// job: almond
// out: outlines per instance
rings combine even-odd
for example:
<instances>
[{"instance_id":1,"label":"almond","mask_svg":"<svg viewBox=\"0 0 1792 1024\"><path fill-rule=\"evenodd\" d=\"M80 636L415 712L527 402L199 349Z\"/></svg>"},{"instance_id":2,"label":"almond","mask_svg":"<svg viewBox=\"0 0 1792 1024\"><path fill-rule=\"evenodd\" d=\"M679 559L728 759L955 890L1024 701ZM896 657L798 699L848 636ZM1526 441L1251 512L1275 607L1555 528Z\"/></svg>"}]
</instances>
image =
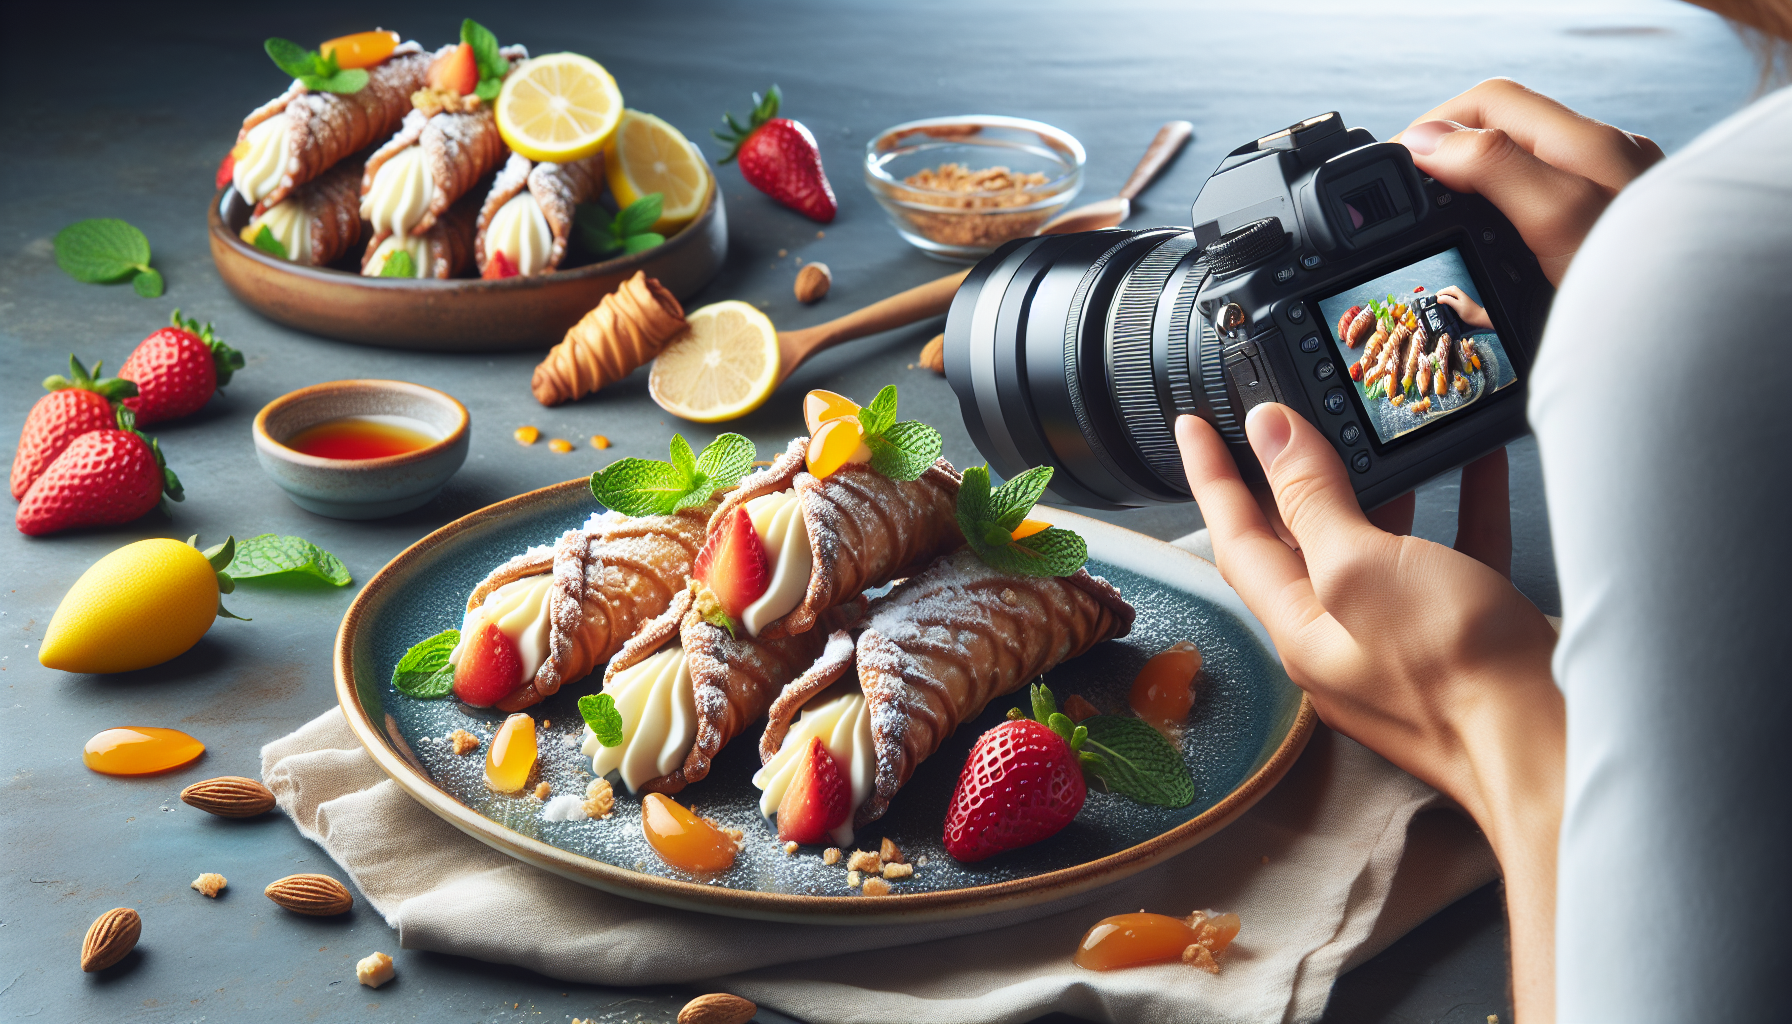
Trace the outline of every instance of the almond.
<instances>
[{"instance_id":1,"label":"almond","mask_svg":"<svg viewBox=\"0 0 1792 1024\"><path fill-rule=\"evenodd\" d=\"M274 794L259 781L243 777L228 776L198 782L186 787L179 795L183 802L217 816L233 818L247 818L267 812L276 804Z\"/></svg>"},{"instance_id":2,"label":"almond","mask_svg":"<svg viewBox=\"0 0 1792 1024\"><path fill-rule=\"evenodd\" d=\"M330 876L319 874L295 874L278 880L267 886L264 892L269 899L286 909L311 916L329 916L346 912L353 904L353 897L342 883Z\"/></svg>"},{"instance_id":3,"label":"almond","mask_svg":"<svg viewBox=\"0 0 1792 1024\"><path fill-rule=\"evenodd\" d=\"M726 993L713 993L700 996L686 1004L677 1017L678 1024L745 1024L753 1018L757 1011L756 1004L744 998Z\"/></svg>"},{"instance_id":4,"label":"almond","mask_svg":"<svg viewBox=\"0 0 1792 1024\"><path fill-rule=\"evenodd\" d=\"M796 277L794 288L795 296L800 303L811 304L820 300L828 293L831 287L831 272L825 263L814 262L803 266Z\"/></svg>"},{"instance_id":5,"label":"almond","mask_svg":"<svg viewBox=\"0 0 1792 1024\"><path fill-rule=\"evenodd\" d=\"M135 910L128 908L117 908L104 913L90 926L83 943L81 955L81 967L84 972L96 972L114 965L124 958L138 942L141 932L141 919Z\"/></svg>"},{"instance_id":6,"label":"almond","mask_svg":"<svg viewBox=\"0 0 1792 1024\"><path fill-rule=\"evenodd\" d=\"M919 365L935 373L943 376L945 372L943 356L943 344L944 338L943 333L936 336L926 343L920 353L918 360Z\"/></svg>"}]
</instances>

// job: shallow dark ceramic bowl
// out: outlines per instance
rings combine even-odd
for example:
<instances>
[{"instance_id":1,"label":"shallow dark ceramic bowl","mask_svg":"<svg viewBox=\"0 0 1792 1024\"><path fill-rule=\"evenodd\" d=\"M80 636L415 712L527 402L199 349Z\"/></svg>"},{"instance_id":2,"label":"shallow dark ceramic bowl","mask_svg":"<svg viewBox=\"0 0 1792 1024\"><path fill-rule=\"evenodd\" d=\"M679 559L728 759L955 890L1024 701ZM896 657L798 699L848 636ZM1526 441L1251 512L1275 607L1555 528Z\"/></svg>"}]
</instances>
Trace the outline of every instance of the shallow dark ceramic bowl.
<instances>
[{"instance_id":1,"label":"shallow dark ceramic bowl","mask_svg":"<svg viewBox=\"0 0 1792 1024\"><path fill-rule=\"evenodd\" d=\"M252 426L258 458L264 470L302 508L331 518L357 520L383 518L414 509L435 497L464 462L468 450L470 415L460 401L436 389L401 381L364 379L328 382L293 391L269 403L257 415ZM343 416L400 416L423 423L440 439L423 449L383 458L348 460L308 455L287 447L284 442L311 426Z\"/></svg>"},{"instance_id":2,"label":"shallow dark ceramic bowl","mask_svg":"<svg viewBox=\"0 0 1792 1024\"><path fill-rule=\"evenodd\" d=\"M499 280L466 279L430 280L368 278L350 271L297 265L258 250L238 237L252 211L233 189L220 190L208 210L210 246L219 275L237 298L268 318L306 332L358 343L428 351L483 351L545 348L561 340L566 330L639 270L660 281L683 301L701 290L721 268L727 252L726 216L720 189L712 186L708 203L693 222L658 248L553 273Z\"/></svg>"},{"instance_id":3,"label":"shallow dark ceramic bowl","mask_svg":"<svg viewBox=\"0 0 1792 1024\"><path fill-rule=\"evenodd\" d=\"M973 741L1026 699L1025 692L998 699L921 764L883 819L858 832L855 846L874 850L887 835L920 867L888 896L867 897L846 886L845 866L823 867L817 847L787 857L757 808L758 726L751 727L718 755L710 774L676 799L747 835L736 865L714 877L695 877L661 862L641 837L640 801L618 786L615 812L607 819L547 823L534 796L493 794L482 782L484 751L456 757L444 737L462 727L487 740L505 715L448 700L417 700L398 693L390 684L393 667L410 645L459 623L468 593L495 564L580 524L597 509L582 478L519 496L456 520L404 551L370 580L344 617L335 648L336 691L349 723L376 762L410 795L462 831L520 860L602 890L662 905L738 917L826 924L905 923L982 915L1070 897L1125 878L1198 844L1238 817L1279 781L1304 747L1316 720L1310 704L1283 672L1265 634L1210 563L1156 540L1077 515L1040 507L1041 518L1079 530L1089 543L1091 570L1111 578L1140 612L1134 631L1046 674L1059 699L1078 692L1109 712L1124 708L1129 685L1146 658L1177 640L1195 640L1206 661L1182 748L1198 794L1192 806L1171 810L1092 791L1078 819L1049 840L975 864L962 866L945 854L940 831L947 803ZM583 729L576 698L601 688L600 671L529 710L540 724L538 773L558 793L583 793L591 761L569 745Z\"/></svg>"}]
</instances>

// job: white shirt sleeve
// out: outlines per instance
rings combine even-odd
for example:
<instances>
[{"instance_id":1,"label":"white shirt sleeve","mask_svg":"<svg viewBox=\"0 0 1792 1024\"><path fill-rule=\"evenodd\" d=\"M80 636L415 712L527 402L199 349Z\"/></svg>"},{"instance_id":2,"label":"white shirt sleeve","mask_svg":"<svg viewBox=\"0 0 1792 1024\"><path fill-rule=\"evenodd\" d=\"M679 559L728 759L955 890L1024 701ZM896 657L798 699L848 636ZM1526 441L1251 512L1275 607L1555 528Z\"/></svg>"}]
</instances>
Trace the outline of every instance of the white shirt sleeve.
<instances>
[{"instance_id":1,"label":"white shirt sleeve","mask_svg":"<svg viewBox=\"0 0 1792 1024\"><path fill-rule=\"evenodd\" d=\"M1792 959L1792 488L1792 88L1758 100L1637 180L1615 201L1580 250L1556 299L1531 383L1530 414L1540 450L1565 619L1553 666L1568 707L1567 787L1560 847L1557 913L1557 1007L1560 1021L1773 1020L1789 1013L1780 973Z\"/></svg>"}]
</instances>

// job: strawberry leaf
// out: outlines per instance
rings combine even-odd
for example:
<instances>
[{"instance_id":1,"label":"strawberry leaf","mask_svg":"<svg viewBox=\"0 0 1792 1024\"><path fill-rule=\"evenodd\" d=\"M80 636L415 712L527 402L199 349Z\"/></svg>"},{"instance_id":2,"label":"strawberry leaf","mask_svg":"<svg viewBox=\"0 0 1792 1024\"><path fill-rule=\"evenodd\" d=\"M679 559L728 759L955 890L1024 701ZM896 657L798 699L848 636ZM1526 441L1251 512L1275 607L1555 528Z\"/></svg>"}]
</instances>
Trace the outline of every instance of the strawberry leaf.
<instances>
[{"instance_id":1,"label":"strawberry leaf","mask_svg":"<svg viewBox=\"0 0 1792 1024\"><path fill-rule=\"evenodd\" d=\"M729 132L712 131L712 135L729 146L729 151L717 161L724 164L733 161L737 156L740 148L753 133L768 121L776 117L781 106L781 90L775 83L763 97L758 93L753 93L753 111L748 125L743 125L728 111L722 116Z\"/></svg>"},{"instance_id":2,"label":"strawberry leaf","mask_svg":"<svg viewBox=\"0 0 1792 1024\"><path fill-rule=\"evenodd\" d=\"M623 721L612 696L606 693L588 694L580 697L577 704L581 716L603 747L617 747L623 742Z\"/></svg>"},{"instance_id":3,"label":"strawberry leaf","mask_svg":"<svg viewBox=\"0 0 1792 1024\"><path fill-rule=\"evenodd\" d=\"M399 692L416 699L433 699L447 696L452 690L454 670L448 659L460 639L459 629L449 629L427 639L409 649L393 669L392 684Z\"/></svg>"},{"instance_id":4,"label":"strawberry leaf","mask_svg":"<svg viewBox=\"0 0 1792 1024\"><path fill-rule=\"evenodd\" d=\"M1085 761L1085 772L1099 780L1108 790L1138 802L1179 809L1192 803L1196 795L1193 781L1181 756L1165 738L1148 724L1138 719L1113 716L1093 716L1082 723L1086 736L1084 747L1099 756L1099 762Z\"/></svg>"}]
</instances>

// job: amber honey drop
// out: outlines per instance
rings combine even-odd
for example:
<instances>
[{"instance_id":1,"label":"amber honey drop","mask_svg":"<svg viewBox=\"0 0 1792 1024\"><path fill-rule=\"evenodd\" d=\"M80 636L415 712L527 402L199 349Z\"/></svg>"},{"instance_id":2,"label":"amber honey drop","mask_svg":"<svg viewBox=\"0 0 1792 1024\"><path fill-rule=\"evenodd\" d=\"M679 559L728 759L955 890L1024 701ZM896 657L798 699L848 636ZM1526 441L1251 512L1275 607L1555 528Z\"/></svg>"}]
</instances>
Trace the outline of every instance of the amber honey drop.
<instances>
[{"instance_id":1,"label":"amber honey drop","mask_svg":"<svg viewBox=\"0 0 1792 1024\"><path fill-rule=\"evenodd\" d=\"M1162 731L1178 730L1185 724L1194 699L1194 681L1204 660L1196 645L1188 641L1179 641L1151 658L1140 671L1131 688L1129 696L1130 707L1142 719Z\"/></svg>"},{"instance_id":2,"label":"amber honey drop","mask_svg":"<svg viewBox=\"0 0 1792 1024\"><path fill-rule=\"evenodd\" d=\"M304 429L285 441L285 446L306 455L341 460L363 460L389 457L423 449L436 443L438 439L421 430L386 420L360 416L349 416L328 420Z\"/></svg>"},{"instance_id":3,"label":"amber honey drop","mask_svg":"<svg viewBox=\"0 0 1792 1024\"><path fill-rule=\"evenodd\" d=\"M1116 915L1101 920L1084 935L1073 958L1076 966L1101 971L1183 960L1184 951L1192 945L1204 945L1212 955L1222 952L1239 931L1240 921L1236 914L1214 914L1210 911L1183 918L1144 912Z\"/></svg>"},{"instance_id":4,"label":"amber honey drop","mask_svg":"<svg viewBox=\"0 0 1792 1024\"><path fill-rule=\"evenodd\" d=\"M517 792L525 787L538 755L535 724L530 714L518 712L509 716L497 731L488 747L485 769L485 778L489 788L501 793Z\"/></svg>"},{"instance_id":5,"label":"amber honey drop","mask_svg":"<svg viewBox=\"0 0 1792 1024\"><path fill-rule=\"evenodd\" d=\"M642 827L646 839L663 860L673 866L692 873L707 873L725 870L733 864L737 851L735 844L728 836L688 809L662 794L650 792L642 802Z\"/></svg>"},{"instance_id":6,"label":"amber honey drop","mask_svg":"<svg viewBox=\"0 0 1792 1024\"><path fill-rule=\"evenodd\" d=\"M137 775L155 773L183 766L198 758L205 750L204 744L186 733L172 729L156 727L122 727L105 730L91 738L84 746L83 759L85 766L97 772L114 775Z\"/></svg>"}]
</instances>

